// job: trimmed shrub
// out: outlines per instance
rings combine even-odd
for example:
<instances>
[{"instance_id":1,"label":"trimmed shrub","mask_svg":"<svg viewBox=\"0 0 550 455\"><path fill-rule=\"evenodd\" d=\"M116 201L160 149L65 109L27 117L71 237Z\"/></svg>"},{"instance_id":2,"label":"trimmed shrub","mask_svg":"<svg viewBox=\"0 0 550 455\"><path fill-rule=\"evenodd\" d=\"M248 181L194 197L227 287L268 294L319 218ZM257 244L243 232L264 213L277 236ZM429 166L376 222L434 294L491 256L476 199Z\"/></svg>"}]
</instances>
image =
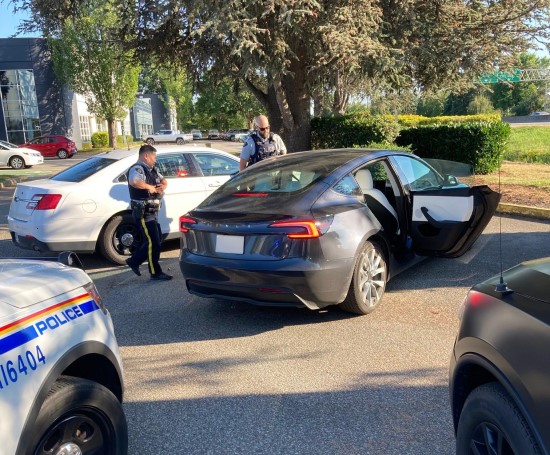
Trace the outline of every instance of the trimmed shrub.
<instances>
[{"instance_id":1,"label":"trimmed shrub","mask_svg":"<svg viewBox=\"0 0 550 455\"><path fill-rule=\"evenodd\" d=\"M501 120L500 114L496 113L489 114L484 114L452 116L447 116L427 117L420 115L407 114L398 116L398 123L403 127L410 127L422 125L457 123L486 122L497 122ZM387 115L384 117L393 119L395 117L391 115Z\"/></svg>"},{"instance_id":2,"label":"trimmed shrub","mask_svg":"<svg viewBox=\"0 0 550 455\"><path fill-rule=\"evenodd\" d=\"M91 142L83 142L82 145L81 150L83 151L87 151L91 150L93 146Z\"/></svg>"},{"instance_id":3,"label":"trimmed shrub","mask_svg":"<svg viewBox=\"0 0 550 455\"><path fill-rule=\"evenodd\" d=\"M472 165L477 174L487 174L493 172L500 166L506 142L510 135L511 130L509 125L501 121L478 121L476 122L436 124L432 125L424 125L403 129L395 142L401 146L410 146L412 152L421 157L456 161Z\"/></svg>"},{"instance_id":4,"label":"trimmed shrub","mask_svg":"<svg viewBox=\"0 0 550 455\"><path fill-rule=\"evenodd\" d=\"M96 131L98 132L94 132L91 136L91 141L92 143L94 148L108 147L109 145L109 141L108 132L104 131Z\"/></svg>"},{"instance_id":5,"label":"trimmed shrub","mask_svg":"<svg viewBox=\"0 0 550 455\"><path fill-rule=\"evenodd\" d=\"M311 138L311 143L312 149L320 149L343 148L366 147L373 143L393 143L399 131L399 126L394 119L389 119L384 116L374 116L364 112L356 112L336 117L317 117L312 119L311 124L312 129Z\"/></svg>"},{"instance_id":6,"label":"trimmed shrub","mask_svg":"<svg viewBox=\"0 0 550 455\"><path fill-rule=\"evenodd\" d=\"M117 135L116 139L117 147L121 147L124 146L133 142L133 137L130 135L126 135L126 142L124 142L124 136L122 135Z\"/></svg>"}]
</instances>

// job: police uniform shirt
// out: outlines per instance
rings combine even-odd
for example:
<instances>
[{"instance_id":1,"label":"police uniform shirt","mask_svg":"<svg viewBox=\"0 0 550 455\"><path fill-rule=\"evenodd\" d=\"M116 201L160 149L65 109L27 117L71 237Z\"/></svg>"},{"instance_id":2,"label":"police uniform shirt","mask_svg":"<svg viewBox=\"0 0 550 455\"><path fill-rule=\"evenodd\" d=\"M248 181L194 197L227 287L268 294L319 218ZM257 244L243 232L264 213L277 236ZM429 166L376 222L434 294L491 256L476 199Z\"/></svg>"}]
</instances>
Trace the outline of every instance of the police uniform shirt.
<instances>
[{"instance_id":1,"label":"police uniform shirt","mask_svg":"<svg viewBox=\"0 0 550 455\"><path fill-rule=\"evenodd\" d=\"M141 180L146 182L146 176L144 170L141 165L136 164L131 167L128 174L128 178L129 182L136 180ZM147 164L142 161L138 160L138 164L139 163L146 167L150 170L153 170ZM157 170L157 174L159 179L159 183L164 179L163 175Z\"/></svg>"},{"instance_id":2,"label":"police uniform shirt","mask_svg":"<svg viewBox=\"0 0 550 455\"><path fill-rule=\"evenodd\" d=\"M246 141L242 148L240 158L247 161L249 160L251 155L255 154L256 147L255 142L251 136L248 136ZM272 136L275 146L275 150L280 154L286 154L287 152L286 148L281 138L278 134L273 134ZM264 140L258 133L258 137L265 142L269 140L269 136Z\"/></svg>"}]
</instances>

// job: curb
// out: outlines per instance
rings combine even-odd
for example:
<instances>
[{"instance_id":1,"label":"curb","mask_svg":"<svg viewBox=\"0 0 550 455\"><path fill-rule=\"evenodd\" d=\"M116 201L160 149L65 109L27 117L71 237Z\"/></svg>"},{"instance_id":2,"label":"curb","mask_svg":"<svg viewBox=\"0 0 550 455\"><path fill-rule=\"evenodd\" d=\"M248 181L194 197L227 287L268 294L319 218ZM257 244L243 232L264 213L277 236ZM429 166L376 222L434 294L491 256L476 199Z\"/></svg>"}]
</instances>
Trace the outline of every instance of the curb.
<instances>
[{"instance_id":1,"label":"curb","mask_svg":"<svg viewBox=\"0 0 550 455\"><path fill-rule=\"evenodd\" d=\"M550 220L550 209L541 208L519 205L503 203L499 203L496 210L497 213L513 215L518 215L537 219ZM10 187L14 187L18 183L26 180L26 178L14 177L4 178L0 177L0 189Z\"/></svg>"},{"instance_id":2,"label":"curb","mask_svg":"<svg viewBox=\"0 0 550 455\"><path fill-rule=\"evenodd\" d=\"M498 213L514 215L519 215L527 217L539 219L550 220L550 209L540 208L513 204L499 203L497 210Z\"/></svg>"}]
</instances>

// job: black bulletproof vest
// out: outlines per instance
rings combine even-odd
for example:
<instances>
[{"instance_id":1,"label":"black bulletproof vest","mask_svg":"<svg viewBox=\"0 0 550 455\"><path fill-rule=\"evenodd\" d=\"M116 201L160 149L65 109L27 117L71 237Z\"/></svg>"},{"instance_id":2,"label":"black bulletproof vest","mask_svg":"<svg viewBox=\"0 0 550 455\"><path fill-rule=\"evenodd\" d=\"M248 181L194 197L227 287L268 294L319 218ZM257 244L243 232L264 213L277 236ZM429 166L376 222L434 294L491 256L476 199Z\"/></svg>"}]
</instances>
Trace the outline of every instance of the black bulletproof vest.
<instances>
[{"instance_id":1,"label":"black bulletproof vest","mask_svg":"<svg viewBox=\"0 0 550 455\"><path fill-rule=\"evenodd\" d=\"M151 170L145 165L137 161L132 167L136 165L141 166L144 171L144 174L146 178L146 183L153 185L160 183L160 179L155 167ZM148 190L136 188L129 184L129 178L128 183L130 198L134 200L146 200L150 198Z\"/></svg>"},{"instance_id":2,"label":"black bulletproof vest","mask_svg":"<svg viewBox=\"0 0 550 455\"><path fill-rule=\"evenodd\" d=\"M278 155L275 145L275 141L273 137L273 133L270 133L269 138L265 141L255 132L250 135L255 144L255 153L251 155L248 161L249 165L256 163L265 159L273 156Z\"/></svg>"}]
</instances>

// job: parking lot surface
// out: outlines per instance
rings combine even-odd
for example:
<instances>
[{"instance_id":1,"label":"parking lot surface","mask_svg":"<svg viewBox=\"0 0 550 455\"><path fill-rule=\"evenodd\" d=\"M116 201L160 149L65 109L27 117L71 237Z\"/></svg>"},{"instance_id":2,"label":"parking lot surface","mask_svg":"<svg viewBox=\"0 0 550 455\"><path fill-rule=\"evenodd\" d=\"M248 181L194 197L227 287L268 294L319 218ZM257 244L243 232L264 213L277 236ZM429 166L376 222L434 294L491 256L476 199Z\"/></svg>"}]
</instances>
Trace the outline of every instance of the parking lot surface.
<instances>
[{"instance_id":1,"label":"parking lot surface","mask_svg":"<svg viewBox=\"0 0 550 455\"><path fill-rule=\"evenodd\" d=\"M176 277L170 282L150 282L146 276L136 277L128 268L112 266L93 254L82 258L112 315L124 362L126 383L125 410L129 421L130 454L182 453L196 454L454 454L454 440L448 400L448 364L458 324L458 307L470 286L524 260L550 255L550 221L495 216L472 250L460 259L428 259L391 280L381 306L369 316L352 316L332 307L322 311L254 307L241 303L202 299L188 294L177 264L178 242L166 244L161 257L163 268ZM0 190L0 257L42 256L15 248L10 239L2 209L11 197L8 189Z\"/></svg>"}]
</instances>

